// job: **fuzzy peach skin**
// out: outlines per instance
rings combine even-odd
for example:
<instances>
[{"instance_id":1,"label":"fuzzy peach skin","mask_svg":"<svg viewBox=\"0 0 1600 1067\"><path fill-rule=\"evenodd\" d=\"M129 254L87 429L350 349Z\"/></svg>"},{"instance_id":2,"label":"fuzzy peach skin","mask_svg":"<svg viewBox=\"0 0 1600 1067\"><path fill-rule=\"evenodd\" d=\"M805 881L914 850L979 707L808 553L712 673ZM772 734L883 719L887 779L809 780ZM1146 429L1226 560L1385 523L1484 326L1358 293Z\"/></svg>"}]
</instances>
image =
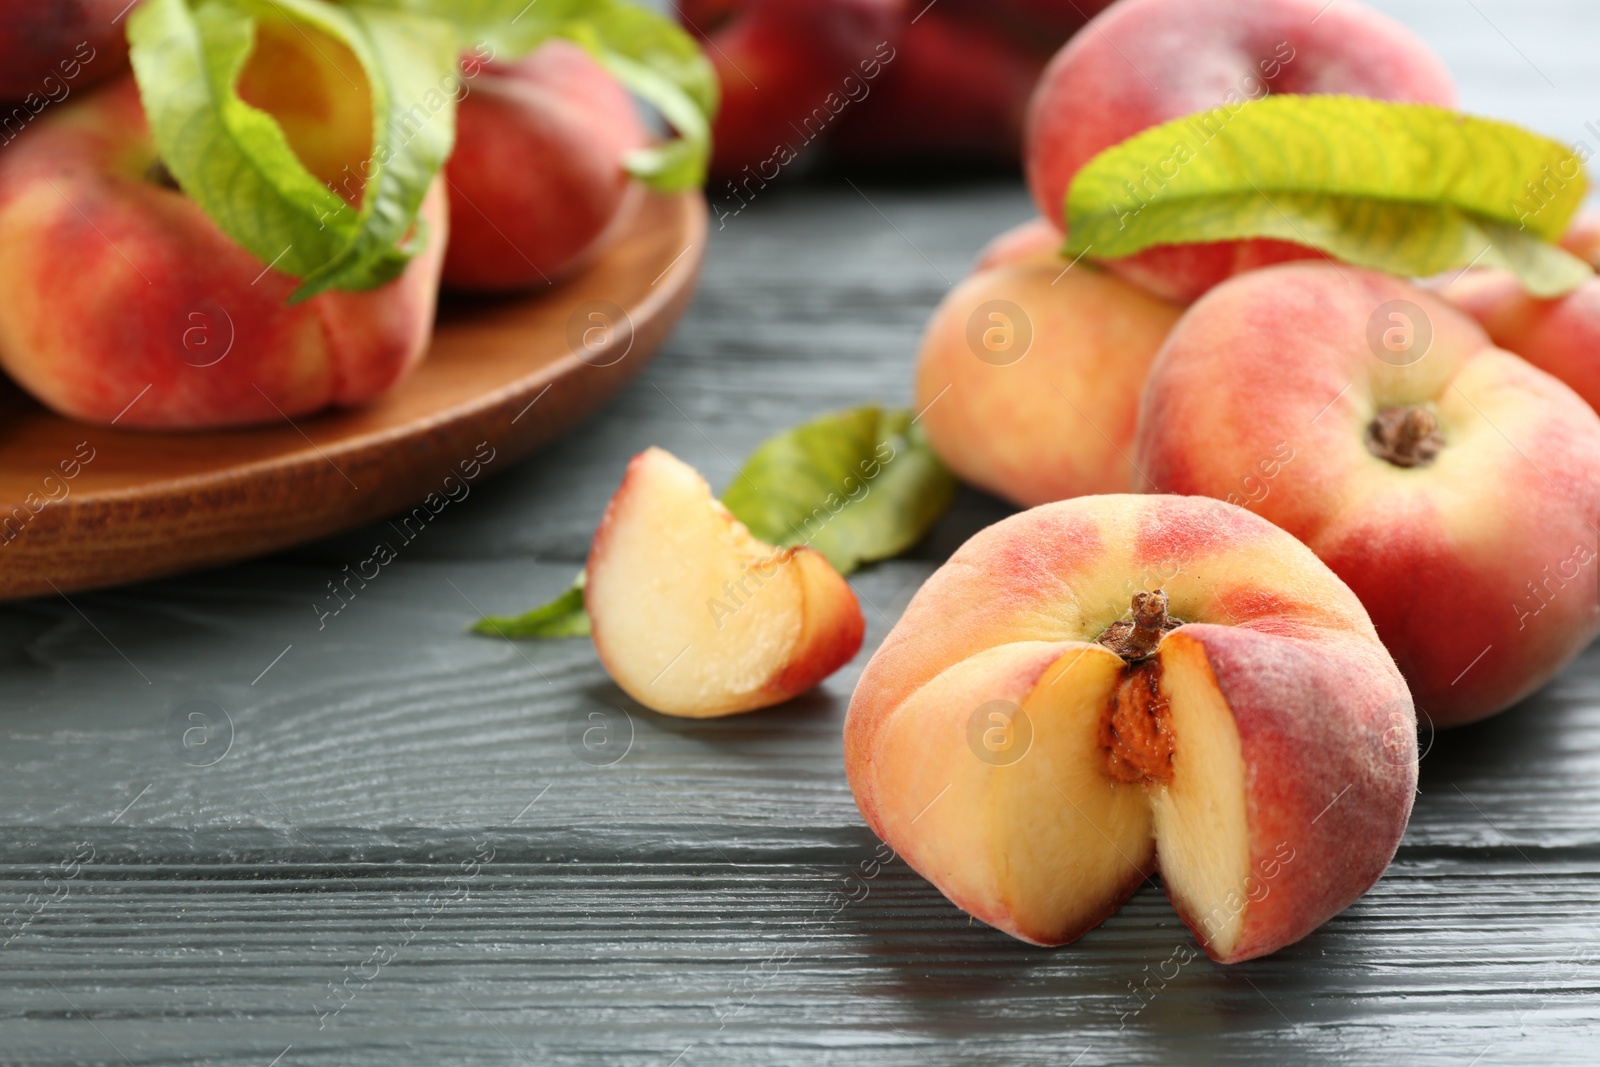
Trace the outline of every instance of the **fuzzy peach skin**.
<instances>
[{"instance_id":1,"label":"fuzzy peach skin","mask_svg":"<svg viewBox=\"0 0 1600 1067\"><path fill-rule=\"evenodd\" d=\"M126 70L128 51L124 33L127 0L0 0L0 101L60 102L74 92L108 80ZM8 113L0 109L0 125ZM10 140L0 133L0 141Z\"/></svg>"},{"instance_id":2,"label":"fuzzy peach skin","mask_svg":"<svg viewBox=\"0 0 1600 1067\"><path fill-rule=\"evenodd\" d=\"M554 39L513 65L486 65L463 83L469 88L458 109L456 150L446 166L453 230L444 265L445 286L458 290L499 291L524 289L558 280L592 258L630 219L641 198L640 188L623 169L628 153L648 146L650 135L628 92L578 45Z\"/></svg>"},{"instance_id":3,"label":"fuzzy peach skin","mask_svg":"<svg viewBox=\"0 0 1600 1067\"><path fill-rule=\"evenodd\" d=\"M816 106L841 89L853 98L828 131L829 151L850 162L882 163L957 159L1008 162L1016 160L1028 98L1046 60L1108 0L941 0L936 6L875 1L878 17L863 25L860 0L684 0L674 5L686 27L717 42L707 53L722 75L726 117L720 118L716 131L718 177L740 179L747 164L754 176L775 149L774 135L798 149L811 135ZM864 74L870 84L863 95L845 78Z\"/></svg>"},{"instance_id":4,"label":"fuzzy peach skin","mask_svg":"<svg viewBox=\"0 0 1600 1067\"><path fill-rule=\"evenodd\" d=\"M1025 506L1091 493L1137 490L1129 459L1143 377L1181 310L1083 262L1071 268L1057 257L1028 254L1011 263L975 273L952 290L929 321L918 356L915 405L934 448L952 470L969 483Z\"/></svg>"},{"instance_id":5,"label":"fuzzy peach skin","mask_svg":"<svg viewBox=\"0 0 1600 1067\"><path fill-rule=\"evenodd\" d=\"M422 359L430 336L447 222L445 198L436 184L423 208L429 243L399 278L373 291L325 293L296 306L286 303L299 281L269 268L225 236L193 202L151 173L157 155L131 78L40 119L37 131L0 154L0 289L0 364L28 393L63 415L83 421L153 429L207 428L277 422L329 406L361 404L394 386Z\"/></svg>"},{"instance_id":6,"label":"fuzzy peach skin","mask_svg":"<svg viewBox=\"0 0 1600 1067\"><path fill-rule=\"evenodd\" d=\"M851 163L896 163L965 160L1014 164L1019 156L1027 104L1049 54L1013 38L980 14L958 16L934 7L904 27L895 59L872 87L870 95L843 113L829 148L834 155Z\"/></svg>"},{"instance_id":7,"label":"fuzzy peach skin","mask_svg":"<svg viewBox=\"0 0 1600 1067\"><path fill-rule=\"evenodd\" d=\"M678 12L685 26L705 40L705 55L716 70L721 91L720 105L713 122L712 176L728 190L753 195L814 142L824 139L836 130L838 116L874 92L873 83L896 61L898 44L908 13L908 0L704 0L682 5Z\"/></svg>"},{"instance_id":8,"label":"fuzzy peach skin","mask_svg":"<svg viewBox=\"0 0 1600 1067\"><path fill-rule=\"evenodd\" d=\"M1327 264L1294 264L1246 275L1221 285L1187 312L1156 360L1142 402L1135 460L1159 491L1232 497L1301 539L1357 592L1410 684L1419 708L1440 726L1468 722L1500 711L1536 690L1586 646L1600 628L1596 597L1596 517L1600 515L1600 419L1567 385L1494 344L1473 321L1428 291L1385 275ZM1436 457L1420 466L1400 466L1367 447L1379 411L1414 409L1442 435ZM1424 355L1422 331L1405 336L1408 324L1432 329ZM1394 352L1381 343L1389 329L1397 347Z\"/></svg>"},{"instance_id":9,"label":"fuzzy peach skin","mask_svg":"<svg viewBox=\"0 0 1600 1067\"><path fill-rule=\"evenodd\" d=\"M964 17L982 17L1021 40L1046 45L1052 50L1081 29L1087 20L1109 5L1110 0L945 0L941 5Z\"/></svg>"},{"instance_id":10,"label":"fuzzy peach skin","mask_svg":"<svg viewBox=\"0 0 1600 1067\"><path fill-rule=\"evenodd\" d=\"M997 235L980 252L973 266L973 274L992 268L1020 262L1055 262L1059 264L1058 270L1066 266L1067 261L1061 259L1060 253L1066 237L1053 223L1042 217L1035 217Z\"/></svg>"},{"instance_id":11,"label":"fuzzy peach skin","mask_svg":"<svg viewBox=\"0 0 1600 1067\"><path fill-rule=\"evenodd\" d=\"M1449 282L1442 291L1446 298L1476 318L1497 345L1517 354L1571 386L1592 407L1600 411L1600 279L1590 281L1571 294L1555 299L1539 299L1528 293L1514 273L1498 270L1473 270ZM1582 216L1561 241L1565 248L1600 270L1600 214Z\"/></svg>"},{"instance_id":12,"label":"fuzzy peach skin","mask_svg":"<svg viewBox=\"0 0 1600 1067\"><path fill-rule=\"evenodd\" d=\"M807 547L778 548L758 540L716 500L700 474L660 448L651 448L634 457L595 534L587 565L585 595L595 647L605 669L623 690L647 707L665 714L695 718L729 715L778 704L815 686L856 655L864 636L864 620L852 590L823 555Z\"/></svg>"},{"instance_id":13,"label":"fuzzy peach skin","mask_svg":"<svg viewBox=\"0 0 1600 1067\"><path fill-rule=\"evenodd\" d=\"M1277 92L1299 94L1338 93L1455 107L1457 94L1446 68L1419 38L1393 20L1351 0L1329 5L1323 0L1121 0L1102 12L1055 57L1042 77L1030 107L1025 156L1028 181L1040 211L1048 219L1061 220L1071 179L1092 157L1147 128L1193 113ZM1255 241L1156 247L1111 263L1115 271L1170 299L1186 304L1231 274L1319 253L1282 241Z\"/></svg>"},{"instance_id":14,"label":"fuzzy peach skin","mask_svg":"<svg viewBox=\"0 0 1600 1067\"><path fill-rule=\"evenodd\" d=\"M960 908L1019 939L1050 946L1082 937L1159 869L1169 897L1212 958L1229 963L1269 953L1303 937L1354 901L1378 879L1395 851L1409 815L1416 778L1415 718L1402 680L1356 597L1301 544L1244 509L1199 497L1107 495L1049 504L1006 519L971 538L918 592L857 683L845 726L845 764L858 806L870 827ZM1107 720L1131 671L1156 669L1171 745L1165 781L1112 774ZM1130 610L1130 594L1159 587L1168 595L1173 628L1139 667L1096 642ZM984 758L972 722L1007 706L1022 708L1031 724L1031 743L1002 759Z\"/></svg>"},{"instance_id":15,"label":"fuzzy peach skin","mask_svg":"<svg viewBox=\"0 0 1600 1067\"><path fill-rule=\"evenodd\" d=\"M1600 212L1589 212L1581 215L1573 222L1560 241L1562 247L1600 270Z\"/></svg>"}]
</instances>

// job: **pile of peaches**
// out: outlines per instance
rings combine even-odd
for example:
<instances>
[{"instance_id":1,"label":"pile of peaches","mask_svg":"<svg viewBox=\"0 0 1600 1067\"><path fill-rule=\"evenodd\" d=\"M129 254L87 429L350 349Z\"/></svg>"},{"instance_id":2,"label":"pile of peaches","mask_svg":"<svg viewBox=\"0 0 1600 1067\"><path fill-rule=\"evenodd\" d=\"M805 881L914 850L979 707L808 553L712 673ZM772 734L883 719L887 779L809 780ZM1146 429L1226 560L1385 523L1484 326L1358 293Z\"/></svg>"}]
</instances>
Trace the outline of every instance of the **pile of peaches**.
<instances>
[{"instance_id":1,"label":"pile of peaches","mask_svg":"<svg viewBox=\"0 0 1600 1067\"><path fill-rule=\"evenodd\" d=\"M1080 167L1143 129L1222 105L1230 93L1337 94L1455 108L1451 75L1413 33L1359 4L1296 0L1119 0L1054 57L1031 101L1025 168L1041 217L999 238L932 317L917 361L915 410L934 450L964 480L1028 509L973 536L920 590L859 677L844 729L847 775L867 824L960 908L1010 935L1046 946L1076 940L1110 914L1154 872L1210 957L1228 963L1272 952L1303 937L1365 893L1391 861L1409 817L1418 774L1417 721L1451 727L1504 711L1550 680L1600 631L1596 524L1600 510L1600 280L1555 299L1535 299L1512 273L1474 268L1422 282L1340 262L1305 244L1259 239L1163 246L1113 261L1064 257L1063 204ZM655 449L635 458L597 533L587 571L587 603L601 662L642 704L674 715L722 715L774 704L813 685L856 655L863 617L847 583L809 548L757 542L686 466ZM1578 222L1562 244L1600 266L1600 224Z\"/></svg>"},{"instance_id":2,"label":"pile of peaches","mask_svg":"<svg viewBox=\"0 0 1600 1067\"><path fill-rule=\"evenodd\" d=\"M109 0L71 0L43 5L2 0L0 15L0 172L0 366L37 400L71 419L141 428L190 429L247 425L368 401L395 387L425 356L439 292L500 293L540 288L580 268L627 225L643 193L624 163L654 139L631 96L583 47L555 38L524 56L497 56L492 45L477 46L416 100L400 99L384 145L376 144L372 87L362 64L346 44L276 5L259 13L252 45L234 80L238 103L277 128L307 175L275 173L271 180L303 197L328 193L359 211L377 160L454 129L453 150L421 200L404 271L376 287L332 289L299 301L294 247L255 255L232 236L261 210L248 196L224 205L222 220L183 189L162 153L129 59L125 27L144 25L149 36L170 5ZM159 79L168 60L154 50L145 73Z\"/></svg>"}]
</instances>

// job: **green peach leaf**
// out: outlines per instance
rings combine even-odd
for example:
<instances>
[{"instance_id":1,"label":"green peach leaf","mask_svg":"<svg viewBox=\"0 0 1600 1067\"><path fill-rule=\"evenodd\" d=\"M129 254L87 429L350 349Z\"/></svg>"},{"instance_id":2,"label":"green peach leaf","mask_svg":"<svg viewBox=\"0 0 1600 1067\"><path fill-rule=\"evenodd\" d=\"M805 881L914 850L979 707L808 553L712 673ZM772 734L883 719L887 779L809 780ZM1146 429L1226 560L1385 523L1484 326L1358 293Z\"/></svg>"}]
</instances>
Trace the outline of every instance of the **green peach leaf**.
<instances>
[{"instance_id":1,"label":"green peach leaf","mask_svg":"<svg viewBox=\"0 0 1600 1067\"><path fill-rule=\"evenodd\" d=\"M427 241L418 214L431 185L455 147L455 99L450 90L456 79L460 48L446 26L433 19L358 7L349 8L342 19L333 16L338 9L316 0L271 0L273 8L297 10L309 21L321 15L317 26L344 42L361 62L371 87L374 123L372 158L364 163L371 174L365 185L354 239L336 259L305 277L298 300L330 288L364 289L396 276Z\"/></svg>"},{"instance_id":2,"label":"green peach leaf","mask_svg":"<svg viewBox=\"0 0 1600 1067\"><path fill-rule=\"evenodd\" d=\"M252 46L255 21L248 13L225 3L205 3L192 10L184 0L150 0L128 19L132 61L146 113L165 165L187 192L228 235L265 262L276 260L279 270L301 277L334 258L353 236L356 213L300 164L278 124L266 114L245 104L233 90Z\"/></svg>"},{"instance_id":3,"label":"green peach leaf","mask_svg":"<svg viewBox=\"0 0 1600 1067\"><path fill-rule=\"evenodd\" d=\"M723 496L724 505L760 539L779 546L806 545L822 553L841 574L850 574L864 563L894 557L914 546L950 504L956 481L932 451L920 426L913 425L909 411L865 406L823 416L772 437L757 448Z\"/></svg>"},{"instance_id":4,"label":"green peach leaf","mask_svg":"<svg viewBox=\"0 0 1600 1067\"><path fill-rule=\"evenodd\" d=\"M425 109L426 121L411 123L426 95L454 77L458 49L448 24L392 11L342 8L317 0L149 0L131 15L128 29L135 77L163 163L182 188L232 240L275 269L303 280L292 299L302 300L329 289L370 289L395 278L421 242L417 212L454 142L454 105ZM362 166L370 173L360 209L352 208L308 171L295 154L276 119L241 99L235 87L252 50L259 20L283 19L324 32L352 50L367 76L373 103L373 154Z\"/></svg>"},{"instance_id":5,"label":"green peach leaf","mask_svg":"<svg viewBox=\"0 0 1600 1067\"><path fill-rule=\"evenodd\" d=\"M336 0L336 2L379 8L449 21L456 28L462 41L471 46L486 45L501 59L521 57L551 36L550 28L581 17L594 5L594 0L463 0Z\"/></svg>"},{"instance_id":6,"label":"green peach leaf","mask_svg":"<svg viewBox=\"0 0 1600 1067\"><path fill-rule=\"evenodd\" d=\"M673 21L628 0L540 0L536 5L523 0L353 0L360 3L446 19L455 25L462 39L487 50L494 60L507 61L521 58L551 38L565 38L585 48L625 86L657 110L678 136L661 144L632 153L626 162L629 172L654 189L671 192L703 185L711 150L710 124L718 105L719 88L715 72L694 40Z\"/></svg>"},{"instance_id":7,"label":"green peach leaf","mask_svg":"<svg viewBox=\"0 0 1600 1067\"><path fill-rule=\"evenodd\" d=\"M586 613L584 601L585 574L581 572L572 585L552 601L519 616L487 616L470 627L476 633L510 639L527 638L565 638L587 636L591 633L590 620Z\"/></svg>"},{"instance_id":8,"label":"green peach leaf","mask_svg":"<svg viewBox=\"0 0 1600 1067\"><path fill-rule=\"evenodd\" d=\"M1076 175L1066 199L1069 240L1064 254L1111 260L1154 246L1265 237L1305 244L1353 264L1402 275L1425 276L1474 265L1514 269L1533 293L1548 297L1570 291L1594 274L1585 264L1554 245L1579 209L1589 186L1580 158L1572 149L1512 125L1428 105L1393 103L1353 97L1275 95L1189 116L1149 129L1097 155Z\"/></svg>"},{"instance_id":9,"label":"green peach leaf","mask_svg":"<svg viewBox=\"0 0 1600 1067\"><path fill-rule=\"evenodd\" d=\"M656 109L677 134L675 139L632 153L626 163L631 174L652 188L667 192L702 186L711 152L711 120L717 109L720 91L715 72L694 40L672 21L621 0L598 2L583 20L570 22L561 33L590 51L624 85Z\"/></svg>"}]
</instances>

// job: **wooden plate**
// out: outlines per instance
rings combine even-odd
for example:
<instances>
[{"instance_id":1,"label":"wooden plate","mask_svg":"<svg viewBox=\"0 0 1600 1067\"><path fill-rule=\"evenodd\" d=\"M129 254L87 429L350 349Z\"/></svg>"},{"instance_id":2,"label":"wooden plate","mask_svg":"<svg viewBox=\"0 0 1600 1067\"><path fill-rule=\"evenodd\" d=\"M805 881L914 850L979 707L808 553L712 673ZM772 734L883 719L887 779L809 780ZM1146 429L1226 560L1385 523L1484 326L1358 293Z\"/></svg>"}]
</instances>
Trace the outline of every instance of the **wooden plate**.
<instances>
[{"instance_id":1,"label":"wooden plate","mask_svg":"<svg viewBox=\"0 0 1600 1067\"><path fill-rule=\"evenodd\" d=\"M12 388L0 400L0 599L82 590L240 560L326 535L416 506L443 510L461 478L489 476L568 429L632 379L664 339L692 297L706 240L706 207L699 194L647 198L633 225L600 259L553 290L519 300L446 304L427 359L406 384L374 404L249 430L196 433L155 433L77 424L54 415Z\"/></svg>"}]
</instances>

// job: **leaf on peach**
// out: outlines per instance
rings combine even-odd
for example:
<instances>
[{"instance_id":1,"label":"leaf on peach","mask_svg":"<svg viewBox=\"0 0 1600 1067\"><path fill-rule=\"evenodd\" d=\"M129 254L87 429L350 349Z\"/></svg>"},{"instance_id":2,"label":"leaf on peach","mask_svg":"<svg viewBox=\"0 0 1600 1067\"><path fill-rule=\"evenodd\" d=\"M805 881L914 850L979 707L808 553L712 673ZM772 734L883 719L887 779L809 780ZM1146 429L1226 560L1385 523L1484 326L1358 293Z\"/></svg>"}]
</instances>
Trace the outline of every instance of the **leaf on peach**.
<instances>
[{"instance_id":1,"label":"leaf on peach","mask_svg":"<svg viewBox=\"0 0 1600 1067\"><path fill-rule=\"evenodd\" d=\"M825 415L770 438L754 451L723 497L724 505L760 539L782 547L804 544L822 553L840 573L848 575L865 563L897 556L914 546L949 505L955 490L954 477L945 469L906 410L887 411L870 405Z\"/></svg>"},{"instance_id":2,"label":"leaf on peach","mask_svg":"<svg viewBox=\"0 0 1600 1067\"><path fill-rule=\"evenodd\" d=\"M458 57L453 30L436 20L395 11L340 7L317 0L274 0L270 7L233 0L149 0L129 17L131 57L142 101L164 164L183 189L229 237L270 267L303 280L293 298L300 301L330 289L369 289L395 278L421 242L417 215L428 188L454 146L454 102L424 109L422 120L407 119L453 77ZM370 94L372 125L367 157L348 161L361 174L363 188L358 205L351 206L305 166L277 118L241 98L239 84L263 23L288 22L314 52L318 35L354 56L366 78L362 87L341 70L354 92Z\"/></svg>"},{"instance_id":3,"label":"leaf on peach","mask_svg":"<svg viewBox=\"0 0 1600 1067\"><path fill-rule=\"evenodd\" d=\"M1309 246L1350 263L1399 275L1426 276L1473 265L1514 270L1535 295L1555 296L1575 289L1594 274L1586 264L1554 245L1581 206L1588 188L1581 152L1513 125L1422 104L1394 103L1354 97L1275 95L1192 115L1148 129L1094 157L1075 177L1065 203L1070 238L1064 254L1116 259L1156 246L1270 237Z\"/></svg>"},{"instance_id":4,"label":"leaf on peach","mask_svg":"<svg viewBox=\"0 0 1600 1067\"><path fill-rule=\"evenodd\" d=\"M626 163L630 173L654 189L671 192L703 185L711 149L710 126L718 105L719 88L715 72L697 44L674 21L629 0L492 0L341 0L347 2L435 17L453 23L464 42L486 46L497 60L520 59L550 38L565 38L588 50L616 79L659 113L678 136L631 154Z\"/></svg>"}]
</instances>

